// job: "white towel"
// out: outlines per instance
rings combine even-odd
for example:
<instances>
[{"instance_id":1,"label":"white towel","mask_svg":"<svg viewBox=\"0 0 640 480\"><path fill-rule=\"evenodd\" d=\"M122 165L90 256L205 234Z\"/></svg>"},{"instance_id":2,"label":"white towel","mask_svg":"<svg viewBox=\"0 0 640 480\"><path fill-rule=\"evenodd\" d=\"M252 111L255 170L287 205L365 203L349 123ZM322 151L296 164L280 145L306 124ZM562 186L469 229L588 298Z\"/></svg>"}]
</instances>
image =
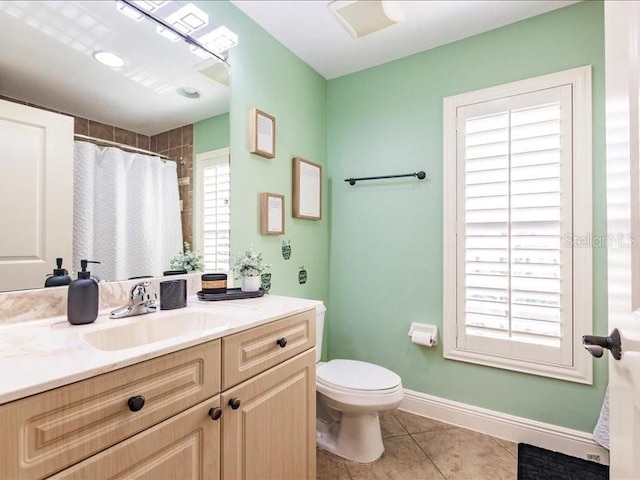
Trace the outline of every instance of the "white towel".
<instances>
[{"instance_id":1,"label":"white towel","mask_svg":"<svg viewBox=\"0 0 640 480\"><path fill-rule=\"evenodd\" d=\"M605 395L598 420L593 432L594 440L605 448L609 449L610 440L609 429L609 391L608 386Z\"/></svg>"}]
</instances>

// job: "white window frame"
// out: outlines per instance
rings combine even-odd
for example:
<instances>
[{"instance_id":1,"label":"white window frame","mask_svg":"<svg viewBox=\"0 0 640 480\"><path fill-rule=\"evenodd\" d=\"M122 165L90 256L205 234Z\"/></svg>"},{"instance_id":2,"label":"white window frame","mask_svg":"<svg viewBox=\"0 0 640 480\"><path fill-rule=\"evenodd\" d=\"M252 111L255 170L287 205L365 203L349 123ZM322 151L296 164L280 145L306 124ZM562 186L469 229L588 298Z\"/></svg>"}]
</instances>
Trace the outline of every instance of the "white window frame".
<instances>
[{"instance_id":1,"label":"white window frame","mask_svg":"<svg viewBox=\"0 0 640 480\"><path fill-rule=\"evenodd\" d=\"M230 149L228 147L220 149L213 150L202 153L196 155L194 178L194 247L196 251L204 252L203 238L204 234L203 229L204 218L203 205L203 172L204 168L212 164L216 165L225 163L230 165ZM229 271L224 272L220 271L220 273L227 273L229 281L227 284L232 285L231 279L233 278Z\"/></svg>"},{"instance_id":2,"label":"white window frame","mask_svg":"<svg viewBox=\"0 0 640 480\"><path fill-rule=\"evenodd\" d=\"M468 348L460 337L465 335L464 330L458 328L458 308L464 308L464 299L458 299L458 257L457 212L459 199L464 197L464 187L458 174L457 112L459 108L475 104L567 85L572 87L573 174L572 179L573 223L572 239L590 239L592 234L592 134L591 65L444 98L444 157L443 174L444 178L443 231L443 349L445 358L592 385L593 359L582 349L581 336L592 332L592 249L590 243L571 249L573 264L571 343L570 355L566 364L549 363L519 359L500 354L479 351Z\"/></svg>"}]
</instances>

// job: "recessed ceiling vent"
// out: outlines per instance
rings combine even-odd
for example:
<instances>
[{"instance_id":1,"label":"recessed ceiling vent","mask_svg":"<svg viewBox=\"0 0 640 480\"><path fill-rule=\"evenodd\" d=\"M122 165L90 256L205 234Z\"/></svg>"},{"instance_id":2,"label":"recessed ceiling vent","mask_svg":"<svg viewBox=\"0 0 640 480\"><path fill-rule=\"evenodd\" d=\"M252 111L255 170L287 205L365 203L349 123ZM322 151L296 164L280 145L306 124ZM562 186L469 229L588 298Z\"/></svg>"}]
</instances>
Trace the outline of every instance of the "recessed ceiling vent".
<instances>
[{"instance_id":1,"label":"recessed ceiling vent","mask_svg":"<svg viewBox=\"0 0 640 480\"><path fill-rule=\"evenodd\" d=\"M403 15L399 1L371 0L337 0L329 4L329 8L351 34L353 36L357 38L376 32L393 25L403 20Z\"/></svg>"},{"instance_id":2,"label":"recessed ceiling vent","mask_svg":"<svg viewBox=\"0 0 640 480\"><path fill-rule=\"evenodd\" d=\"M194 67L194 70L214 81L226 86L229 86L229 70L224 64L216 59L210 59L199 64Z\"/></svg>"}]
</instances>

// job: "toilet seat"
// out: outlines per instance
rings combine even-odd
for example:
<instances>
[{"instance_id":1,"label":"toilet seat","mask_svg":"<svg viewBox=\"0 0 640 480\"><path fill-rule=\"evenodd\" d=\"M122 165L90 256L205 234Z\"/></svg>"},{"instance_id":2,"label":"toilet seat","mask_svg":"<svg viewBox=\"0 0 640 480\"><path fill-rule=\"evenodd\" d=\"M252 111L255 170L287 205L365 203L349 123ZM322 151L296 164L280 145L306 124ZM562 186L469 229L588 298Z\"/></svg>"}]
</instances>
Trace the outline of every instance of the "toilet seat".
<instances>
[{"instance_id":1,"label":"toilet seat","mask_svg":"<svg viewBox=\"0 0 640 480\"><path fill-rule=\"evenodd\" d=\"M316 377L317 384L329 389L345 393L351 393L363 395L372 394L376 395L394 392L401 384L401 378L395 373L381 366L361 361L339 359L317 366Z\"/></svg>"},{"instance_id":2,"label":"toilet seat","mask_svg":"<svg viewBox=\"0 0 640 480\"><path fill-rule=\"evenodd\" d=\"M383 367L369 363L351 360L333 360L327 363L318 365L316 376L316 391L325 396L328 405L342 412L348 412L381 411L397 407L404 395L400 377L393 372Z\"/></svg>"}]
</instances>

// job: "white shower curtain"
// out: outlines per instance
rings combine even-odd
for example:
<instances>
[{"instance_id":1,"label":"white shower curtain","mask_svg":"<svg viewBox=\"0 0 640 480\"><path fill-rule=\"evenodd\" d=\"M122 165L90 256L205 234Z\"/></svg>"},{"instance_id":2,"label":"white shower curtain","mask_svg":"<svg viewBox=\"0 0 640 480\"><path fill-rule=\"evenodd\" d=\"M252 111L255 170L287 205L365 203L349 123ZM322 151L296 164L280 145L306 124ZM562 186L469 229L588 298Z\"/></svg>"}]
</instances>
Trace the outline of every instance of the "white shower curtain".
<instances>
[{"instance_id":1,"label":"white shower curtain","mask_svg":"<svg viewBox=\"0 0 640 480\"><path fill-rule=\"evenodd\" d=\"M79 271L80 259L101 261L100 265L90 265L92 274L108 281L126 279L138 276L157 276L169 268L169 259L182 251L182 233L176 163L172 161L164 162L157 157L127 152L114 147L102 148L91 143L78 141L75 145L74 174L73 271Z\"/></svg>"}]
</instances>

